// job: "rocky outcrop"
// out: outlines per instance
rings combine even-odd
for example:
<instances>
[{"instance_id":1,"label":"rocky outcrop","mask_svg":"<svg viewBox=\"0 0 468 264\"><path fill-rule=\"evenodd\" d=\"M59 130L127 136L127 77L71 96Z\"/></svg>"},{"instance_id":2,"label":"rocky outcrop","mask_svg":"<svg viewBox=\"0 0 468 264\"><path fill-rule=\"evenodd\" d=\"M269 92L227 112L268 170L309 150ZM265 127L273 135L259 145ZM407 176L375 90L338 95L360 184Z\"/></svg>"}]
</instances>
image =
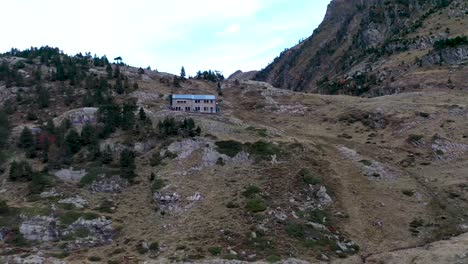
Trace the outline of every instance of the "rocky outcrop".
<instances>
[{"instance_id":1,"label":"rocky outcrop","mask_svg":"<svg viewBox=\"0 0 468 264\"><path fill-rule=\"evenodd\" d=\"M258 72L259 71L255 71L243 72L239 70L229 76L228 79L229 80L239 80L237 81L246 80L251 80L255 78L255 76Z\"/></svg>"},{"instance_id":2,"label":"rocky outcrop","mask_svg":"<svg viewBox=\"0 0 468 264\"><path fill-rule=\"evenodd\" d=\"M80 108L71 110L67 112L66 112L58 117L53 119L53 123L54 122L56 126L60 126L61 123L66 119L70 120L73 126L79 129L81 129L84 124L89 123L95 124L97 121L97 116L98 108L90 107L83 107L85 108Z\"/></svg>"},{"instance_id":3,"label":"rocky outcrop","mask_svg":"<svg viewBox=\"0 0 468 264\"><path fill-rule=\"evenodd\" d=\"M114 230L112 226L112 220L102 217L96 218L98 219L87 220L81 217L66 228L63 232L63 236L70 236L74 237L77 233L85 229L86 235L82 235L74 240L71 247L76 248L89 247L101 245L106 245L112 243L115 234Z\"/></svg>"},{"instance_id":4,"label":"rocky outcrop","mask_svg":"<svg viewBox=\"0 0 468 264\"><path fill-rule=\"evenodd\" d=\"M451 37L450 28L431 28L430 33L422 30L418 32L431 17L439 13L453 17L458 17L450 23L460 23L456 20L466 16L466 1L454 0L441 1L433 0L424 1L416 0L399 1L395 0L384 1L376 0L363 1L359 0L333 0L329 5L325 18L319 27L314 31L313 35L295 46L281 53L274 61L255 76L256 80L268 82L275 87L297 91L307 91L334 94L341 92L348 94L359 95L378 88L378 84L385 84L385 82L375 82L373 78L362 83L363 78L355 80L356 84L350 84L351 88L345 85L347 76L351 76L357 71L368 72L370 76L381 76L382 72L388 71L387 66L388 57L394 54L402 54L412 50L416 51L432 49L434 42L443 38ZM437 65L442 61L447 64L459 64L467 57L465 48L432 53L423 59L421 65ZM401 78L408 70L407 65L398 60L399 66L390 66L396 70L391 79L393 83L395 78ZM321 86L329 80L333 80L333 84L325 89Z\"/></svg>"},{"instance_id":5,"label":"rocky outcrop","mask_svg":"<svg viewBox=\"0 0 468 264\"><path fill-rule=\"evenodd\" d=\"M427 55L422 58L422 66L432 66L436 65L445 64L454 65L463 63L468 61L468 46L461 46L463 47L444 49L440 51L434 51Z\"/></svg>"},{"instance_id":6,"label":"rocky outcrop","mask_svg":"<svg viewBox=\"0 0 468 264\"><path fill-rule=\"evenodd\" d=\"M20 233L24 236L25 239L32 241L46 242L55 241L59 240L59 235L60 237L59 231L57 226L57 222L55 218L43 216L36 216L29 218L22 222L19 229Z\"/></svg>"},{"instance_id":7,"label":"rocky outcrop","mask_svg":"<svg viewBox=\"0 0 468 264\"><path fill-rule=\"evenodd\" d=\"M87 173L86 174L86 170L82 169L83 170L73 170L73 168L68 168L70 169L62 169L58 171L57 171L53 174L59 179L63 181L68 182L76 183L80 181Z\"/></svg>"}]
</instances>

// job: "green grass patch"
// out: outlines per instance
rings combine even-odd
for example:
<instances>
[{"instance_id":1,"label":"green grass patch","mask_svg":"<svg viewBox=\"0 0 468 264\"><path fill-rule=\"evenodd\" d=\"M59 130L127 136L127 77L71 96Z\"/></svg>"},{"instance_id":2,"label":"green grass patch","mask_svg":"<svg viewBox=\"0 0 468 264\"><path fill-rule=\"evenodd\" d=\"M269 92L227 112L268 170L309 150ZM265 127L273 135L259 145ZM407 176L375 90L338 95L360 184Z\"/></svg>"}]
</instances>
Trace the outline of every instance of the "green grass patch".
<instances>
[{"instance_id":1,"label":"green grass patch","mask_svg":"<svg viewBox=\"0 0 468 264\"><path fill-rule=\"evenodd\" d=\"M153 181L151 188L153 192L156 192L160 190L165 187L166 184L164 180L158 177L155 177L155 179Z\"/></svg>"},{"instance_id":2,"label":"green grass patch","mask_svg":"<svg viewBox=\"0 0 468 264\"><path fill-rule=\"evenodd\" d=\"M272 155L278 155L282 152L281 151L280 147L270 142L262 141L257 141L257 142L250 144L251 143L246 143L246 148L249 154L250 154L255 157L256 160L270 160Z\"/></svg>"},{"instance_id":3,"label":"green grass patch","mask_svg":"<svg viewBox=\"0 0 468 264\"><path fill-rule=\"evenodd\" d=\"M222 248L220 247L215 246L217 247L212 247L208 248L208 252L212 255L215 256L219 256L222 252Z\"/></svg>"},{"instance_id":4,"label":"green grass patch","mask_svg":"<svg viewBox=\"0 0 468 264\"><path fill-rule=\"evenodd\" d=\"M65 225L69 225L73 223L81 217L86 220L91 220L96 219L100 217L98 214L90 212L66 211L68 212L62 213L64 214L59 215L59 220L61 224Z\"/></svg>"},{"instance_id":5,"label":"green grass patch","mask_svg":"<svg viewBox=\"0 0 468 264\"><path fill-rule=\"evenodd\" d=\"M246 205L246 209L250 212L256 213L265 211L267 208L267 206L265 202L262 198L257 197L255 198L248 199Z\"/></svg>"},{"instance_id":6,"label":"green grass patch","mask_svg":"<svg viewBox=\"0 0 468 264\"><path fill-rule=\"evenodd\" d=\"M244 196L248 198L251 198L260 193L261 193L261 189L257 186L253 185L249 185L242 194Z\"/></svg>"},{"instance_id":7,"label":"green grass patch","mask_svg":"<svg viewBox=\"0 0 468 264\"><path fill-rule=\"evenodd\" d=\"M244 147L242 143L237 141L232 140L229 140L225 141L219 141L215 143L217 147L217 151L222 154L224 154L232 158L233 157L234 157L239 153L244 150Z\"/></svg>"}]
</instances>

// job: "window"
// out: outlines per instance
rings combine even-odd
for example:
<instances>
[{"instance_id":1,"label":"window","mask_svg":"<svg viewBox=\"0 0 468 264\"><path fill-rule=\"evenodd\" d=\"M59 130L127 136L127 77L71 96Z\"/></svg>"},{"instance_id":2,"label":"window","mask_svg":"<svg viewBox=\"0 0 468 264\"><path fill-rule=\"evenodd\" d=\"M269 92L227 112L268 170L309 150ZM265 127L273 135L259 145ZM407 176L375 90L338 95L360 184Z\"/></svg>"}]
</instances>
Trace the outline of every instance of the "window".
<instances>
[{"instance_id":1,"label":"window","mask_svg":"<svg viewBox=\"0 0 468 264\"><path fill-rule=\"evenodd\" d=\"M208 111L208 107L204 107L203 111L207 112Z\"/></svg>"},{"instance_id":2,"label":"window","mask_svg":"<svg viewBox=\"0 0 468 264\"><path fill-rule=\"evenodd\" d=\"M195 107L195 111L198 112L202 109L199 107Z\"/></svg>"},{"instance_id":3,"label":"window","mask_svg":"<svg viewBox=\"0 0 468 264\"><path fill-rule=\"evenodd\" d=\"M190 111L190 107L185 107L185 111Z\"/></svg>"},{"instance_id":4,"label":"window","mask_svg":"<svg viewBox=\"0 0 468 264\"><path fill-rule=\"evenodd\" d=\"M213 107L210 107L210 112L213 112Z\"/></svg>"}]
</instances>

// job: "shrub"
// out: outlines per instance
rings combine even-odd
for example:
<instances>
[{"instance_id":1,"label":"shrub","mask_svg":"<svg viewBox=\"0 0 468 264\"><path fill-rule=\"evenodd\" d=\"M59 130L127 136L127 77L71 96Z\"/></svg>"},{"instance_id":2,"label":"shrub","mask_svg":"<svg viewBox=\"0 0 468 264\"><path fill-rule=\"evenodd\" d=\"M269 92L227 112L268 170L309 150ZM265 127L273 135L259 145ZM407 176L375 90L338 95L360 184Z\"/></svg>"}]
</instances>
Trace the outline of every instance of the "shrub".
<instances>
[{"instance_id":1,"label":"shrub","mask_svg":"<svg viewBox=\"0 0 468 264\"><path fill-rule=\"evenodd\" d=\"M252 144L248 144L248 152L252 155L258 159L270 159L272 155L276 155L280 154L281 151L279 147L269 142L263 141L258 141Z\"/></svg>"},{"instance_id":2,"label":"shrub","mask_svg":"<svg viewBox=\"0 0 468 264\"><path fill-rule=\"evenodd\" d=\"M424 136L422 135L415 134L411 134L410 136L409 134L408 141L411 142L418 142L423 139Z\"/></svg>"},{"instance_id":3,"label":"shrub","mask_svg":"<svg viewBox=\"0 0 468 264\"><path fill-rule=\"evenodd\" d=\"M239 142L232 140L228 140L226 141L219 141L215 143L217 147L217 151L222 154L224 154L232 158L233 157L234 157L240 152L243 150L243 144Z\"/></svg>"},{"instance_id":4,"label":"shrub","mask_svg":"<svg viewBox=\"0 0 468 264\"><path fill-rule=\"evenodd\" d=\"M296 238L303 239L305 236L305 230L304 225L303 225L299 223L291 222L287 224L286 229L287 234L291 236Z\"/></svg>"},{"instance_id":5,"label":"shrub","mask_svg":"<svg viewBox=\"0 0 468 264\"><path fill-rule=\"evenodd\" d=\"M247 201L246 208L249 211L254 213L261 212L265 211L267 208L267 206L264 200L260 198L256 197L258 198L252 198Z\"/></svg>"},{"instance_id":6,"label":"shrub","mask_svg":"<svg viewBox=\"0 0 468 264\"><path fill-rule=\"evenodd\" d=\"M249 185L242 194L244 196L250 198L254 197L255 195L260 193L261 191L262 190L258 187L254 185Z\"/></svg>"},{"instance_id":7,"label":"shrub","mask_svg":"<svg viewBox=\"0 0 468 264\"><path fill-rule=\"evenodd\" d=\"M208 252L212 255L215 256L219 256L221 254L222 250L222 249L223 248L219 247L215 246L217 247L212 247L208 248Z\"/></svg>"},{"instance_id":8,"label":"shrub","mask_svg":"<svg viewBox=\"0 0 468 264\"><path fill-rule=\"evenodd\" d=\"M155 151L157 152L154 152L150 159L150 165L153 167L157 166L162 164L163 156L162 158L159 152L160 151Z\"/></svg>"},{"instance_id":9,"label":"shrub","mask_svg":"<svg viewBox=\"0 0 468 264\"><path fill-rule=\"evenodd\" d=\"M102 258L98 256L91 256L87 259L90 261L94 262L98 262L102 260Z\"/></svg>"},{"instance_id":10,"label":"shrub","mask_svg":"<svg viewBox=\"0 0 468 264\"><path fill-rule=\"evenodd\" d=\"M154 251L159 251L159 243L157 242L152 242L149 246L149 250Z\"/></svg>"},{"instance_id":11,"label":"shrub","mask_svg":"<svg viewBox=\"0 0 468 264\"><path fill-rule=\"evenodd\" d=\"M298 172L298 176L302 179L304 183L314 185L322 183L322 180L319 178L314 176L310 170L306 168L303 168Z\"/></svg>"},{"instance_id":12,"label":"shrub","mask_svg":"<svg viewBox=\"0 0 468 264\"><path fill-rule=\"evenodd\" d=\"M9 208L7 202L3 200L0 200L0 215L7 214L9 212Z\"/></svg>"},{"instance_id":13,"label":"shrub","mask_svg":"<svg viewBox=\"0 0 468 264\"><path fill-rule=\"evenodd\" d=\"M144 254L148 253L149 249L143 246L143 243L138 243L136 246L136 251L141 254L143 255Z\"/></svg>"},{"instance_id":14,"label":"shrub","mask_svg":"<svg viewBox=\"0 0 468 264\"><path fill-rule=\"evenodd\" d=\"M24 161L19 162L13 161L10 166L9 175L9 179L12 181L28 181L32 180L33 175L33 171L32 168L28 162Z\"/></svg>"},{"instance_id":15,"label":"shrub","mask_svg":"<svg viewBox=\"0 0 468 264\"><path fill-rule=\"evenodd\" d=\"M226 207L230 209L237 208L240 206L236 203L232 201L231 201L227 203L226 206Z\"/></svg>"},{"instance_id":16,"label":"shrub","mask_svg":"<svg viewBox=\"0 0 468 264\"><path fill-rule=\"evenodd\" d=\"M414 190L403 190L402 193L407 196L411 196L410 197L414 195L415 194Z\"/></svg>"},{"instance_id":17,"label":"shrub","mask_svg":"<svg viewBox=\"0 0 468 264\"><path fill-rule=\"evenodd\" d=\"M91 184L96 181L98 177L97 174L93 173L89 173L85 175L85 176L80 179L80 187L83 187Z\"/></svg>"},{"instance_id":18,"label":"shrub","mask_svg":"<svg viewBox=\"0 0 468 264\"><path fill-rule=\"evenodd\" d=\"M155 192L160 190L161 189L165 186L165 181L162 179L158 177L155 177L155 178L152 184L152 191Z\"/></svg>"},{"instance_id":19,"label":"shrub","mask_svg":"<svg viewBox=\"0 0 468 264\"><path fill-rule=\"evenodd\" d=\"M32 179L29 185L29 190L31 194L38 194L42 192L48 187L52 187L54 184L53 178L48 174L43 172L37 172L33 174Z\"/></svg>"},{"instance_id":20,"label":"shrub","mask_svg":"<svg viewBox=\"0 0 468 264\"><path fill-rule=\"evenodd\" d=\"M110 213L108 214L114 213L114 210L111 208L115 207L115 205L113 201L109 200L105 199L107 200L102 201L99 206L99 207L95 209L103 213Z\"/></svg>"}]
</instances>

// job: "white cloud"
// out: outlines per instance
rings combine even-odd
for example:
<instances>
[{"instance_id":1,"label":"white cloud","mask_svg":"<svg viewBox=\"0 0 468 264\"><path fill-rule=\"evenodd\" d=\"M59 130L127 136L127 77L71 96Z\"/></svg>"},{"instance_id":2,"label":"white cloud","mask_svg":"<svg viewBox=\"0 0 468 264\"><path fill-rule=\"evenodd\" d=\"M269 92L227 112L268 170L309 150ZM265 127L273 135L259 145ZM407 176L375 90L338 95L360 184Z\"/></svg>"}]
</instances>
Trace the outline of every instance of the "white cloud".
<instances>
[{"instance_id":1,"label":"white cloud","mask_svg":"<svg viewBox=\"0 0 468 264\"><path fill-rule=\"evenodd\" d=\"M238 24L231 24L222 31L218 32L217 31L217 35L221 36L233 34L238 33L241 31L241 26Z\"/></svg>"},{"instance_id":2,"label":"white cloud","mask_svg":"<svg viewBox=\"0 0 468 264\"><path fill-rule=\"evenodd\" d=\"M177 73L182 65L193 65L191 71L210 68L221 69L227 74L240 68L265 66L275 56L288 45L294 44L300 37L307 37L312 30L309 22L316 12L323 17L324 12L323 7L329 0L317 1L321 7L318 11L312 8L309 0L199 0L152 0L86 0L74 1L52 0L15 0L0 2L2 31L0 42L0 52L9 50L13 46L21 49L45 45L56 46L71 54L88 51L101 55L107 54L109 58L122 56L125 62L135 66L151 66L159 69ZM279 4L288 7L296 7L298 13L286 14L278 14L281 10L265 15L273 7ZM297 37L292 33L297 31Z\"/></svg>"}]
</instances>

